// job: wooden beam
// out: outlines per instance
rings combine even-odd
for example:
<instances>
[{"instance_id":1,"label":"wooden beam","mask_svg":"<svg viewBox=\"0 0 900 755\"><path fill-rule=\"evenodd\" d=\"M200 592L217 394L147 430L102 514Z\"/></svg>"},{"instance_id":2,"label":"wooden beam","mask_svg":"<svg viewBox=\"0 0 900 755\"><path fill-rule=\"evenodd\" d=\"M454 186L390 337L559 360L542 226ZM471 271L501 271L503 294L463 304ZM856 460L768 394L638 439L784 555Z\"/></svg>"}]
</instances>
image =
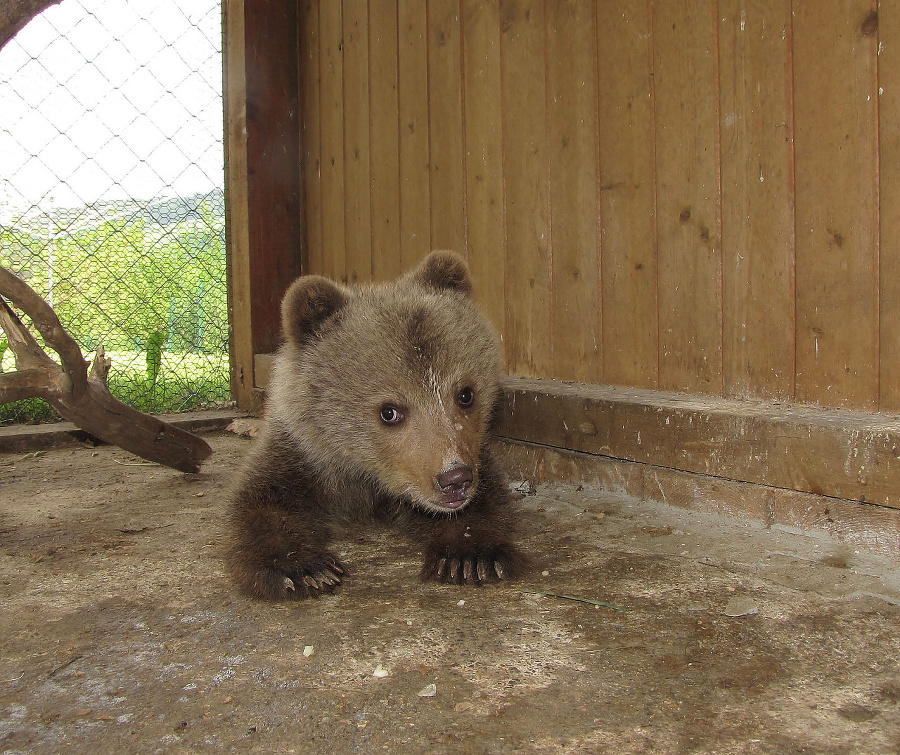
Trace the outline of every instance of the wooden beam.
<instances>
[{"instance_id":1,"label":"wooden beam","mask_svg":"<svg viewBox=\"0 0 900 755\"><path fill-rule=\"evenodd\" d=\"M656 391L573 384L534 379L508 378L498 418L497 434L505 438L736 481L900 508L900 420L890 415L762 402L740 401Z\"/></svg>"},{"instance_id":2,"label":"wooden beam","mask_svg":"<svg viewBox=\"0 0 900 755\"><path fill-rule=\"evenodd\" d=\"M510 441L498 444L501 461L512 480L526 480L535 484L549 482L583 485L647 501L702 513L750 520L768 528L808 533L819 531L850 548L858 548L894 559L900 558L900 510L750 483L729 480L547 447Z\"/></svg>"},{"instance_id":3,"label":"wooden beam","mask_svg":"<svg viewBox=\"0 0 900 755\"><path fill-rule=\"evenodd\" d=\"M225 47L224 82L226 126L226 198L228 213L228 255L231 286L234 392L240 407L253 408L253 353L273 351L278 345L280 335L280 300L289 283L301 273L301 178L300 163L298 21L296 4L264 1L225 0L223 13Z\"/></svg>"}]
</instances>

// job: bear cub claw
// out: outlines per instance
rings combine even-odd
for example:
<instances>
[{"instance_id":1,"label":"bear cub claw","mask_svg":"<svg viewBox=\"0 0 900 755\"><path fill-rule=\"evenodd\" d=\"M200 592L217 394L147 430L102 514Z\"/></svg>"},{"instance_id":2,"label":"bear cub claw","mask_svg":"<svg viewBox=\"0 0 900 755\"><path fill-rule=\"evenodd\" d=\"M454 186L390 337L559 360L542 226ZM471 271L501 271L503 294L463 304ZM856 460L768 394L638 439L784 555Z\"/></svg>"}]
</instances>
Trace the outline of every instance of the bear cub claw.
<instances>
[{"instance_id":1,"label":"bear cub claw","mask_svg":"<svg viewBox=\"0 0 900 755\"><path fill-rule=\"evenodd\" d=\"M253 580L256 588L249 592L271 600L289 599L303 599L333 592L342 583L343 577L347 575L347 567L341 562L333 557L314 564L283 566L276 566L257 575L257 579Z\"/></svg>"},{"instance_id":2,"label":"bear cub claw","mask_svg":"<svg viewBox=\"0 0 900 755\"><path fill-rule=\"evenodd\" d=\"M472 584L476 585L488 582L514 579L521 575L524 564L524 558L512 549L495 548L487 552L438 554L430 555L423 566L421 576L424 581L433 580L448 584Z\"/></svg>"}]
</instances>

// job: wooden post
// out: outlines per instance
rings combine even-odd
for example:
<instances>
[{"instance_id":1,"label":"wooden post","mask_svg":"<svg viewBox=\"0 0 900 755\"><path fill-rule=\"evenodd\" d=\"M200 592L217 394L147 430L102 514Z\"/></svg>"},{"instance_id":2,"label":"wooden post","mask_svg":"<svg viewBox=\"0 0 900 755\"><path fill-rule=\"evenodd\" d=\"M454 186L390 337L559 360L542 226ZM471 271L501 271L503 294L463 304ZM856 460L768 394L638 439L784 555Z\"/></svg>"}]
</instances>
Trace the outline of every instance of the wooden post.
<instances>
[{"instance_id":1,"label":"wooden post","mask_svg":"<svg viewBox=\"0 0 900 755\"><path fill-rule=\"evenodd\" d=\"M301 273L301 195L297 4L263 0L225 0L223 7L227 236L232 354L232 392L241 409L256 409L253 354L273 352L280 343L280 300L289 283Z\"/></svg>"}]
</instances>

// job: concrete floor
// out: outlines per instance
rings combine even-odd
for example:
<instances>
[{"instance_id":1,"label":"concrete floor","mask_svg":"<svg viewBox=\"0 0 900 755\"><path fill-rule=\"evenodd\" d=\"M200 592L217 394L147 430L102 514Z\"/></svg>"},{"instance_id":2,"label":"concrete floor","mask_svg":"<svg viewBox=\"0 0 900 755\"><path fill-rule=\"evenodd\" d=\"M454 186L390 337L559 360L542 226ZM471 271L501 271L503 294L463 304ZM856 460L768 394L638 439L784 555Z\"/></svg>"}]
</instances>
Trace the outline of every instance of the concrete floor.
<instances>
[{"instance_id":1,"label":"concrete floor","mask_svg":"<svg viewBox=\"0 0 900 755\"><path fill-rule=\"evenodd\" d=\"M304 603L268 606L237 597L221 574L222 493L252 441L223 433L208 437L216 452L201 475L186 475L140 462L117 448L74 448L0 458L0 751L28 753L88 752L433 753L900 753L900 580L894 563L842 549L818 534L777 531L570 486L542 486L522 500L523 531L536 565L521 583L465 588L419 583L417 549L383 531L365 531L339 548L354 572L339 594Z\"/></svg>"}]
</instances>

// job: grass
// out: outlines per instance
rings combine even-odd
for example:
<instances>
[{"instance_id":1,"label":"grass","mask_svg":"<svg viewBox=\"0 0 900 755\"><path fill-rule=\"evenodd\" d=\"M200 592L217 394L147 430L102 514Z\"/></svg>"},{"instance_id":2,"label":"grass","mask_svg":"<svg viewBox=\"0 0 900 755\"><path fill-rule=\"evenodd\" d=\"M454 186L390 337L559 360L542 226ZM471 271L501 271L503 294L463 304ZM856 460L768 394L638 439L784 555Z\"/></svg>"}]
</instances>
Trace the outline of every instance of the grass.
<instances>
[{"instance_id":1,"label":"grass","mask_svg":"<svg viewBox=\"0 0 900 755\"><path fill-rule=\"evenodd\" d=\"M107 382L111 392L116 398L144 412L155 413L174 412L219 406L231 400L228 354L203 355L162 352L157 378L153 381L148 375L146 352L114 351L106 354L113 361ZM59 417L53 408L40 399L27 399L23 401L0 405L0 425L54 421ZM2 365L4 371L12 371L16 368L13 356L8 350L3 356ZM93 354L85 354L86 359L93 360Z\"/></svg>"}]
</instances>

